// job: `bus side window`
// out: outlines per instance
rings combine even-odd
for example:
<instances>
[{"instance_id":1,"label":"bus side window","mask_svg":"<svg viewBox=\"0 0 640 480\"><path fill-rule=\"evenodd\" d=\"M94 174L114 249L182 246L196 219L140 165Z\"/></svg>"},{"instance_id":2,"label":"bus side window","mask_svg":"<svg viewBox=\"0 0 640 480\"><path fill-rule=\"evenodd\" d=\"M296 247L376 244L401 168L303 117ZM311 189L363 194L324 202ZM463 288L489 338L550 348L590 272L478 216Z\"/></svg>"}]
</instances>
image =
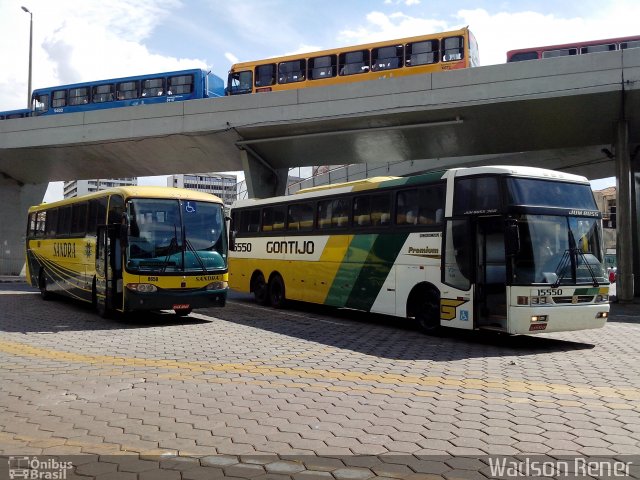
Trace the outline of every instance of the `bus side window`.
<instances>
[{"instance_id":1,"label":"bus side window","mask_svg":"<svg viewBox=\"0 0 640 480\"><path fill-rule=\"evenodd\" d=\"M353 220L354 226L362 227L366 227L371 225L371 195L364 195L355 197L353 203Z\"/></svg>"},{"instance_id":2,"label":"bus side window","mask_svg":"<svg viewBox=\"0 0 640 480\"><path fill-rule=\"evenodd\" d=\"M389 194L383 194L371 195L371 219L373 226L382 226L390 224L391 212L391 203Z\"/></svg>"},{"instance_id":3,"label":"bus side window","mask_svg":"<svg viewBox=\"0 0 640 480\"><path fill-rule=\"evenodd\" d=\"M552 58L564 56L571 56L579 54L577 48L566 48L568 49L548 50L542 52L542 58Z\"/></svg>"},{"instance_id":4,"label":"bus side window","mask_svg":"<svg viewBox=\"0 0 640 480\"><path fill-rule=\"evenodd\" d=\"M180 76L169 77L168 82L168 87L167 95L171 95L188 94L193 92L194 80L194 75L182 75Z\"/></svg>"},{"instance_id":5,"label":"bus side window","mask_svg":"<svg viewBox=\"0 0 640 480\"><path fill-rule=\"evenodd\" d=\"M308 76L310 80L315 80L335 77L337 73L337 59L336 55L328 55L319 57L311 58L308 63L309 72Z\"/></svg>"},{"instance_id":6,"label":"bus side window","mask_svg":"<svg viewBox=\"0 0 640 480\"><path fill-rule=\"evenodd\" d=\"M39 237L43 237L45 234L46 221L47 215L47 211L42 211L37 213L36 222L35 232L35 236Z\"/></svg>"},{"instance_id":7,"label":"bus side window","mask_svg":"<svg viewBox=\"0 0 640 480\"><path fill-rule=\"evenodd\" d=\"M402 67L403 51L403 45L397 45L395 46L389 46L376 48L372 50L372 71L379 71L383 70L396 69Z\"/></svg>"},{"instance_id":8,"label":"bus side window","mask_svg":"<svg viewBox=\"0 0 640 480\"><path fill-rule=\"evenodd\" d=\"M453 61L462 60L464 57L464 38L461 36L454 37L448 37L443 40L443 53L442 60L446 62L449 61Z\"/></svg>"},{"instance_id":9,"label":"bus side window","mask_svg":"<svg viewBox=\"0 0 640 480\"><path fill-rule=\"evenodd\" d=\"M252 210L244 210L239 212L239 222L233 224L235 229L240 233L255 233L259 231L260 225L260 209L254 209Z\"/></svg>"},{"instance_id":10,"label":"bus side window","mask_svg":"<svg viewBox=\"0 0 640 480\"><path fill-rule=\"evenodd\" d=\"M300 82L305 80L306 64L306 60L294 60L296 61L282 62L278 65L278 83L282 84Z\"/></svg>"},{"instance_id":11,"label":"bus side window","mask_svg":"<svg viewBox=\"0 0 640 480\"><path fill-rule=\"evenodd\" d=\"M289 230L300 231L311 230L313 227L313 203L302 203L300 204L293 204L289 206L288 211L287 225Z\"/></svg>"},{"instance_id":12,"label":"bus side window","mask_svg":"<svg viewBox=\"0 0 640 480\"><path fill-rule=\"evenodd\" d=\"M59 207L58 213L57 236L69 236L71 231L72 215L72 207L70 206Z\"/></svg>"},{"instance_id":13,"label":"bus side window","mask_svg":"<svg viewBox=\"0 0 640 480\"><path fill-rule=\"evenodd\" d=\"M89 87L82 87L80 88L74 88L69 90L69 100L68 98L69 105L80 105L89 103Z\"/></svg>"},{"instance_id":14,"label":"bus side window","mask_svg":"<svg viewBox=\"0 0 640 480\"><path fill-rule=\"evenodd\" d=\"M340 199L327 200L318 202L317 213L318 211L318 229L339 228L347 227L350 224L351 198L342 198Z\"/></svg>"},{"instance_id":15,"label":"bus side window","mask_svg":"<svg viewBox=\"0 0 640 480\"><path fill-rule=\"evenodd\" d=\"M142 81L141 92L141 97L155 97L165 95L165 82L164 78L156 78L154 79L148 79Z\"/></svg>"},{"instance_id":16,"label":"bus side window","mask_svg":"<svg viewBox=\"0 0 640 480\"><path fill-rule=\"evenodd\" d=\"M525 61L532 60L536 60L540 57L538 57L538 52L536 51L531 51L527 52L523 52L517 53L511 56L511 58L507 61L512 62Z\"/></svg>"},{"instance_id":17,"label":"bus side window","mask_svg":"<svg viewBox=\"0 0 640 480\"><path fill-rule=\"evenodd\" d=\"M138 99L139 95L138 81L131 81L129 82L122 82L117 84L117 100L121 100Z\"/></svg>"},{"instance_id":18,"label":"bus side window","mask_svg":"<svg viewBox=\"0 0 640 480\"><path fill-rule=\"evenodd\" d=\"M359 51L346 52L339 55L340 76L345 76L359 74L368 72L370 68L370 54L369 50L357 50Z\"/></svg>"},{"instance_id":19,"label":"bus side window","mask_svg":"<svg viewBox=\"0 0 640 480\"><path fill-rule=\"evenodd\" d=\"M52 107L55 108L63 107L67 105L67 94L66 90L58 90L52 92Z\"/></svg>"},{"instance_id":20,"label":"bus side window","mask_svg":"<svg viewBox=\"0 0 640 480\"><path fill-rule=\"evenodd\" d=\"M80 235L85 236L87 229L87 219L88 203L85 202L81 203L72 205L72 210L71 235Z\"/></svg>"},{"instance_id":21,"label":"bus side window","mask_svg":"<svg viewBox=\"0 0 640 480\"><path fill-rule=\"evenodd\" d=\"M256 67L256 72L255 87L265 87L273 85L276 83L276 78L275 71L276 73L276 68L275 64L269 64L265 65L261 65Z\"/></svg>"},{"instance_id":22,"label":"bus side window","mask_svg":"<svg viewBox=\"0 0 640 480\"><path fill-rule=\"evenodd\" d=\"M405 50L405 64L407 67L431 64L439 62L439 40L429 40L427 41L416 42L407 44Z\"/></svg>"},{"instance_id":23,"label":"bus side window","mask_svg":"<svg viewBox=\"0 0 640 480\"><path fill-rule=\"evenodd\" d=\"M110 84L106 84L104 85L100 85L93 87L92 96L92 103L100 103L109 102L114 100L114 85Z\"/></svg>"},{"instance_id":24,"label":"bus side window","mask_svg":"<svg viewBox=\"0 0 640 480\"><path fill-rule=\"evenodd\" d=\"M286 207L282 206L265 207L262 212L262 232L284 230L285 226L285 208Z\"/></svg>"},{"instance_id":25,"label":"bus side window","mask_svg":"<svg viewBox=\"0 0 640 480\"><path fill-rule=\"evenodd\" d=\"M57 231L57 225L58 209L57 208L48 211L46 218L46 231L45 233L47 237L52 237L56 235Z\"/></svg>"}]
</instances>

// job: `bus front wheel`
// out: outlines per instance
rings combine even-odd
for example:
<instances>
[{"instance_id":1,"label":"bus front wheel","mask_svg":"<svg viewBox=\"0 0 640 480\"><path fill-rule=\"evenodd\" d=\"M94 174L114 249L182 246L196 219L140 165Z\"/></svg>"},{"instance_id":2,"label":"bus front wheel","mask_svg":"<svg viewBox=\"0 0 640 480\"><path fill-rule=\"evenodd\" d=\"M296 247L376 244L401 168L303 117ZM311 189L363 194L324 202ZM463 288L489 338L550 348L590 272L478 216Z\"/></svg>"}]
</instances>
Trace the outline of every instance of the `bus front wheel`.
<instances>
[{"instance_id":1,"label":"bus front wheel","mask_svg":"<svg viewBox=\"0 0 640 480\"><path fill-rule=\"evenodd\" d=\"M49 291L47 290L47 286L46 275L44 269L40 271L38 284L40 292L41 298L44 300L49 300L51 299L51 295Z\"/></svg>"},{"instance_id":2,"label":"bus front wheel","mask_svg":"<svg viewBox=\"0 0 640 480\"><path fill-rule=\"evenodd\" d=\"M275 308L284 308L286 301L284 280L283 282L282 276L276 275L271 278L269 285L269 298L271 305Z\"/></svg>"},{"instance_id":3,"label":"bus front wheel","mask_svg":"<svg viewBox=\"0 0 640 480\"><path fill-rule=\"evenodd\" d=\"M431 288L416 290L411 297L410 308L409 315L414 317L421 331L425 333L432 334L437 333L440 328L440 294L436 289Z\"/></svg>"}]
</instances>

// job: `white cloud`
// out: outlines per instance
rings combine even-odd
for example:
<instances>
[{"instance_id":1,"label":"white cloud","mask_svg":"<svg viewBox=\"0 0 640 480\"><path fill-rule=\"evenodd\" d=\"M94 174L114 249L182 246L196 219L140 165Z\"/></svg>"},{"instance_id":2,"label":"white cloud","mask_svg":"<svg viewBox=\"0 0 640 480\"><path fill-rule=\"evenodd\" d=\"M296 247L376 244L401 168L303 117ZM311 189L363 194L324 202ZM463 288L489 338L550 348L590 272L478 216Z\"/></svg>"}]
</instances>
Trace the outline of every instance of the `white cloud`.
<instances>
[{"instance_id":1,"label":"white cloud","mask_svg":"<svg viewBox=\"0 0 640 480\"><path fill-rule=\"evenodd\" d=\"M238 63L239 61L238 57L233 54L229 52L225 52L224 55L225 58L232 64Z\"/></svg>"},{"instance_id":2,"label":"white cloud","mask_svg":"<svg viewBox=\"0 0 640 480\"><path fill-rule=\"evenodd\" d=\"M420 4L420 0L385 0L384 3L386 5L396 5L403 4L407 6L417 5Z\"/></svg>"},{"instance_id":3,"label":"white cloud","mask_svg":"<svg viewBox=\"0 0 640 480\"><path fill-rule=\"evenodd\" d=\"M400 12L387 15L381 12L374 11L366 15L367 23L354 29L349 29L340 31L337 39L345 45L352 44L357 44L374 42L378 41L424 34L426 32L437 32L449 29L451 28L446 21L426 18L413 17Z\"/></svg>"}]
</instances>

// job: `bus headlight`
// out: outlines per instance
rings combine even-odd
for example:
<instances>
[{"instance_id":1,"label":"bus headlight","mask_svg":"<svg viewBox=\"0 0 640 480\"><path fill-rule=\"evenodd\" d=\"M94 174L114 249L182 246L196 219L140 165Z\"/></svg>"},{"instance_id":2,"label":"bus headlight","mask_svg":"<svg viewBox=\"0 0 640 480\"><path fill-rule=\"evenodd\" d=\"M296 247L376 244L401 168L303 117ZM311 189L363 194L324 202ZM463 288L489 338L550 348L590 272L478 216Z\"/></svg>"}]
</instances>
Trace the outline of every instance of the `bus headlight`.
<instances>
[{"instance_id":1,"label":"bus headlight","mask_svg":"<svg viewBox=\"0 0 640 480\"><path fill-rule=\"evenodd\" d=\"M206 290L223 290L228 288L228 282L226 281L217 281L211 283L206 286Z\"/></svg>"},{"instance_id":2,"label":"bus headlight","mask_svg":"<svg viewBox=\"0 0 640 480\"><path fill-rule=\"evenodd\" d=\"M154 284L140 283L130 283L126 285L126 288L132 291L140 293L152 293L157 292L157 288Z\"/></svg>"}]
</instances>

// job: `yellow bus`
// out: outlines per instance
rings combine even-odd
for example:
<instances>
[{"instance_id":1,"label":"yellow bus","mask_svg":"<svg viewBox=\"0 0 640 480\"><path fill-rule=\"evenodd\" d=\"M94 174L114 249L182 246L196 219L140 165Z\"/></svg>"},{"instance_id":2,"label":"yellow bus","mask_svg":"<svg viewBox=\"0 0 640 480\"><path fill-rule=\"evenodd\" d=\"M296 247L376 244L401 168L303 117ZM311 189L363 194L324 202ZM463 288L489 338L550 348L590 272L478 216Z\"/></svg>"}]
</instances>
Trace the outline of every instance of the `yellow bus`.
<instances>
[{"instance_id":1,"label":"yellow bus","mask_svg":"<svg viewBox=\"0 0 640 480\"><path fill-rule=\"evenodd\" d=\"M436 72L478 66L479 60L478 49L476 39L467 27L458 30L340 48L234 64L229 72L226 95L234 95L313 87Z\"/></svg>"},{"instance_id":2,"label":"yellow bus","mask_svg":"<svg viewBox=\"0 0 640 480\"><path fill-rule=\"evenodd\" d=\"M39 288L43 298L48 299L54 294L60 294L93 304L103 317L115 312L129 312L143 310L174 310L178 316L188 315L194 308L225 305L228 287L227 231L222 201L216 196L188 190L163 187L118 187L83 196L31 207L29 211L26 239L26 275L32 286Z\"/></svg>"},{"instance_id":3,"label":"yellow bus","mask_svg":"<svg viewBox=\"0 0 640 480\"><path fill-rule=\"evenodd\" d=\"M495 166L454 169L407 177L383 177L307 189L293 195L261 200L238 200L231 209L230 266L230 288L253 293L257 302L281 308L288 299L411 318L426 332L445 326L464 329L483 329L515 334L567 331L603 327L609 314L609 282L605 273L601 216L586 178L548 170L526 167Z\"/></svg>"}]
</instances>

